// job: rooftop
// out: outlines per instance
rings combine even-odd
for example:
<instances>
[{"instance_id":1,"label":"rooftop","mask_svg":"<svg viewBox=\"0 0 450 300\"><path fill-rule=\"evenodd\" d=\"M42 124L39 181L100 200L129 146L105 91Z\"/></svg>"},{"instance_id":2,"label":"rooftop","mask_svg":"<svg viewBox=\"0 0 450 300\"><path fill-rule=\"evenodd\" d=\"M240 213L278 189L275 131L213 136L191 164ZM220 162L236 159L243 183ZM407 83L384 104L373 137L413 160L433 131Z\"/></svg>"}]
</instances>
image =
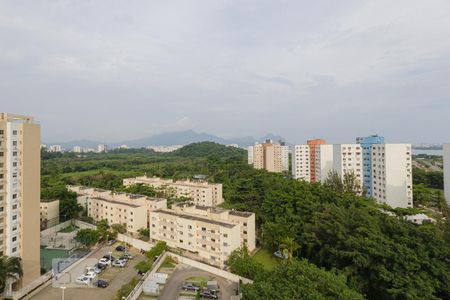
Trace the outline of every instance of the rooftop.
<instances>
[{"instance_id":1,"label":"rooftop","mask_svg":"<svg viewBox=\"0 0 450 300\"><path fill-rule=\"evenodd\" d=\"M212 220L208 218L197 216L191 215L189 214L177 213L171 210L165 209L159 209L154 211L154 213L161 213L179 217L191 220L201 221L207 223L213 224L229 228L233 228L233 227L237 226L237 224L225 222L223 221Z\"/></svg>"},{"instance_id":2,"label":"rooftop","mask_svg":"<svg viewBox=\"0 0 450 300\"><path fill-rule=\"evenodd\" d=\"M95 198L90 198L94 200L99 200L115 204L117 204L129 206L135 208L141 207L141 205L139 205L131 203L120 201L111 200L99 197L93 197Z\"/></svg>"}]
</instances>

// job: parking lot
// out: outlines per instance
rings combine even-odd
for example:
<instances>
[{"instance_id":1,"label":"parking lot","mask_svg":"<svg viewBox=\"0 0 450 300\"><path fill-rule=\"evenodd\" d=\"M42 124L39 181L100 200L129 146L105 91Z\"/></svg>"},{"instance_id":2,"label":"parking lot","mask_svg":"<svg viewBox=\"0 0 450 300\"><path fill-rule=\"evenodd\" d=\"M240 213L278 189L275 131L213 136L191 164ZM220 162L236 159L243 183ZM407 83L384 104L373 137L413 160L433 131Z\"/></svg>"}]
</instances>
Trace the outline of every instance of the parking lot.
<instances>
[{"instance_id":1,"label":"parking lot","mask_svg":"<svg viewBox=\"0 0 450 300\"><path fill-rule=\"evenodd\" d=\"M236 284L223 278L205 271L188 266L184 265L179 265L175 270L168 280L164 287L161 291L158 299L165 300L191 299L195 299L195 293L192 297L186 296L186 292L182 291L182 287L187 279L191 278L200 277L206 277L217 282L220 288L219 299L224 300L229 300L233 294L235 295Z\"/></svg>"},{"instance_id":2,"label":"parking lot","mask_svg":"<svg viewBox=\"0 0 450 300\"><path fill-rule=\"evenodd\" d=\"M102 279L109 282L109 286L105 288L99 288L75 283L76 278L85 272L87 267L93 266L99 259L111 252L115 258L119 258L124 252L116 252L114 248L120 244L118 243L111 246L105 246L100 249L76 265L70 272L71 275L61 274L58 279L35 295L29 298L35 300L49 300L62 298L62 290L59 286L66 286L64 293L64 300L81 299L85 300L92 299L113 299L118 289L123 285L129 282L133 276L138 276L134 267L137 263L145 259L144 255L140 254L138 250L132 248L127 251L134 256L134 259L130 260L124 268L116 267L109 267L98 275L92 282Z\"/></svg>"}]
</instances>

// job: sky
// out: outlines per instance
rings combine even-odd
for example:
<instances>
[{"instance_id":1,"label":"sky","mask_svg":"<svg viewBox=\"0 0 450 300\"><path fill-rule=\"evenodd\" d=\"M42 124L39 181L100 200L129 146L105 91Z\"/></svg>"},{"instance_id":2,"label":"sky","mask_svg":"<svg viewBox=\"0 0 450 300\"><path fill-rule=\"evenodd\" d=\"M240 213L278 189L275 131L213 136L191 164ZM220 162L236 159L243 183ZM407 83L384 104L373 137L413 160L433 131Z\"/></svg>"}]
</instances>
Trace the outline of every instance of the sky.
<instances>
[{"instance_id":1,"label":"sky","mask_svg":"<svg viewBox=\"0 0 450 300\"><path fill-rule=\"evenodd\" d=\"M43 141L51 142L87 139L113 142L143 137L158 133L190 129L226 137L253 136L258 137L270 133L281 135L293 143L304 143L306 139L320 137L335 143L349 143L357 136L377 133L386 137L388 142L433 143L450 142L450 0L317 0L313 1L261 0L149 1L89 0L0 0L0 111L36 116L41 125Z\"/></svg>"}]
</instances>

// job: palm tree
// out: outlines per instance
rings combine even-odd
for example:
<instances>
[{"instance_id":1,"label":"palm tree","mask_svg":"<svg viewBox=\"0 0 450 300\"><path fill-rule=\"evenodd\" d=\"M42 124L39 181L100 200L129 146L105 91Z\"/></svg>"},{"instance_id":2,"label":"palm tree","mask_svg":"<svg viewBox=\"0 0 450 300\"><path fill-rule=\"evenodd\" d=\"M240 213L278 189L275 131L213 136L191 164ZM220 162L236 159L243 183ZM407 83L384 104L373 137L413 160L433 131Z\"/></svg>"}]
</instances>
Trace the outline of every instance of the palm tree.
<instances>
[{"instance_id":1,"label":"palm tree","mask_svg":"<svg viewBox=\"0 0 450 300\"><path fill-rule=\"evenodd\" d=\"M20 278L23 274L22 266L21 262L21 258L17 257L0 256L0 291L5 289L9 283L13 280Z\"/></svg>"},{"instance_id":2,"label":"palm tree","mask_svg":"<svg viewBox=\"0 0 450 300\"><path fill-rule=\"evenodd\" d=\"M280 248L284 249L287 253L288 254L288 258L291 259L293 257L293 253L299 249L300 247L300 245L291 237L286 237L281 240L282 244L281 243Z\"/></svg>"}]
</instances>

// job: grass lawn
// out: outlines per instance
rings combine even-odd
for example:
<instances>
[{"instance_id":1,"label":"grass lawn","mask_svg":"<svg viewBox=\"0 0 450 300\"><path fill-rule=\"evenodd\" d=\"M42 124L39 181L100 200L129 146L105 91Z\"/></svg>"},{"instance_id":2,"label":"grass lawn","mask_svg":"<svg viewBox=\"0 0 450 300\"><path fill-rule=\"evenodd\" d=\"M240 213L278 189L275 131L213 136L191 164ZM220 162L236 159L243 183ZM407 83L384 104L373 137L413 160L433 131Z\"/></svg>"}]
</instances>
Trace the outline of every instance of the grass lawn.
<instances>
[{"instance_id":1,"label":"grass lawn","mask_svg":"<svg viewBox=\"0 0 450 300\"><path fill-rule=\"evenodd\" d=\"M265 249L260 249L253 257L256 261L262 264L267 271L270 271L276 267L280 262L280 260L275 257L272 253Z\"/></svg>"}]
</instances>

